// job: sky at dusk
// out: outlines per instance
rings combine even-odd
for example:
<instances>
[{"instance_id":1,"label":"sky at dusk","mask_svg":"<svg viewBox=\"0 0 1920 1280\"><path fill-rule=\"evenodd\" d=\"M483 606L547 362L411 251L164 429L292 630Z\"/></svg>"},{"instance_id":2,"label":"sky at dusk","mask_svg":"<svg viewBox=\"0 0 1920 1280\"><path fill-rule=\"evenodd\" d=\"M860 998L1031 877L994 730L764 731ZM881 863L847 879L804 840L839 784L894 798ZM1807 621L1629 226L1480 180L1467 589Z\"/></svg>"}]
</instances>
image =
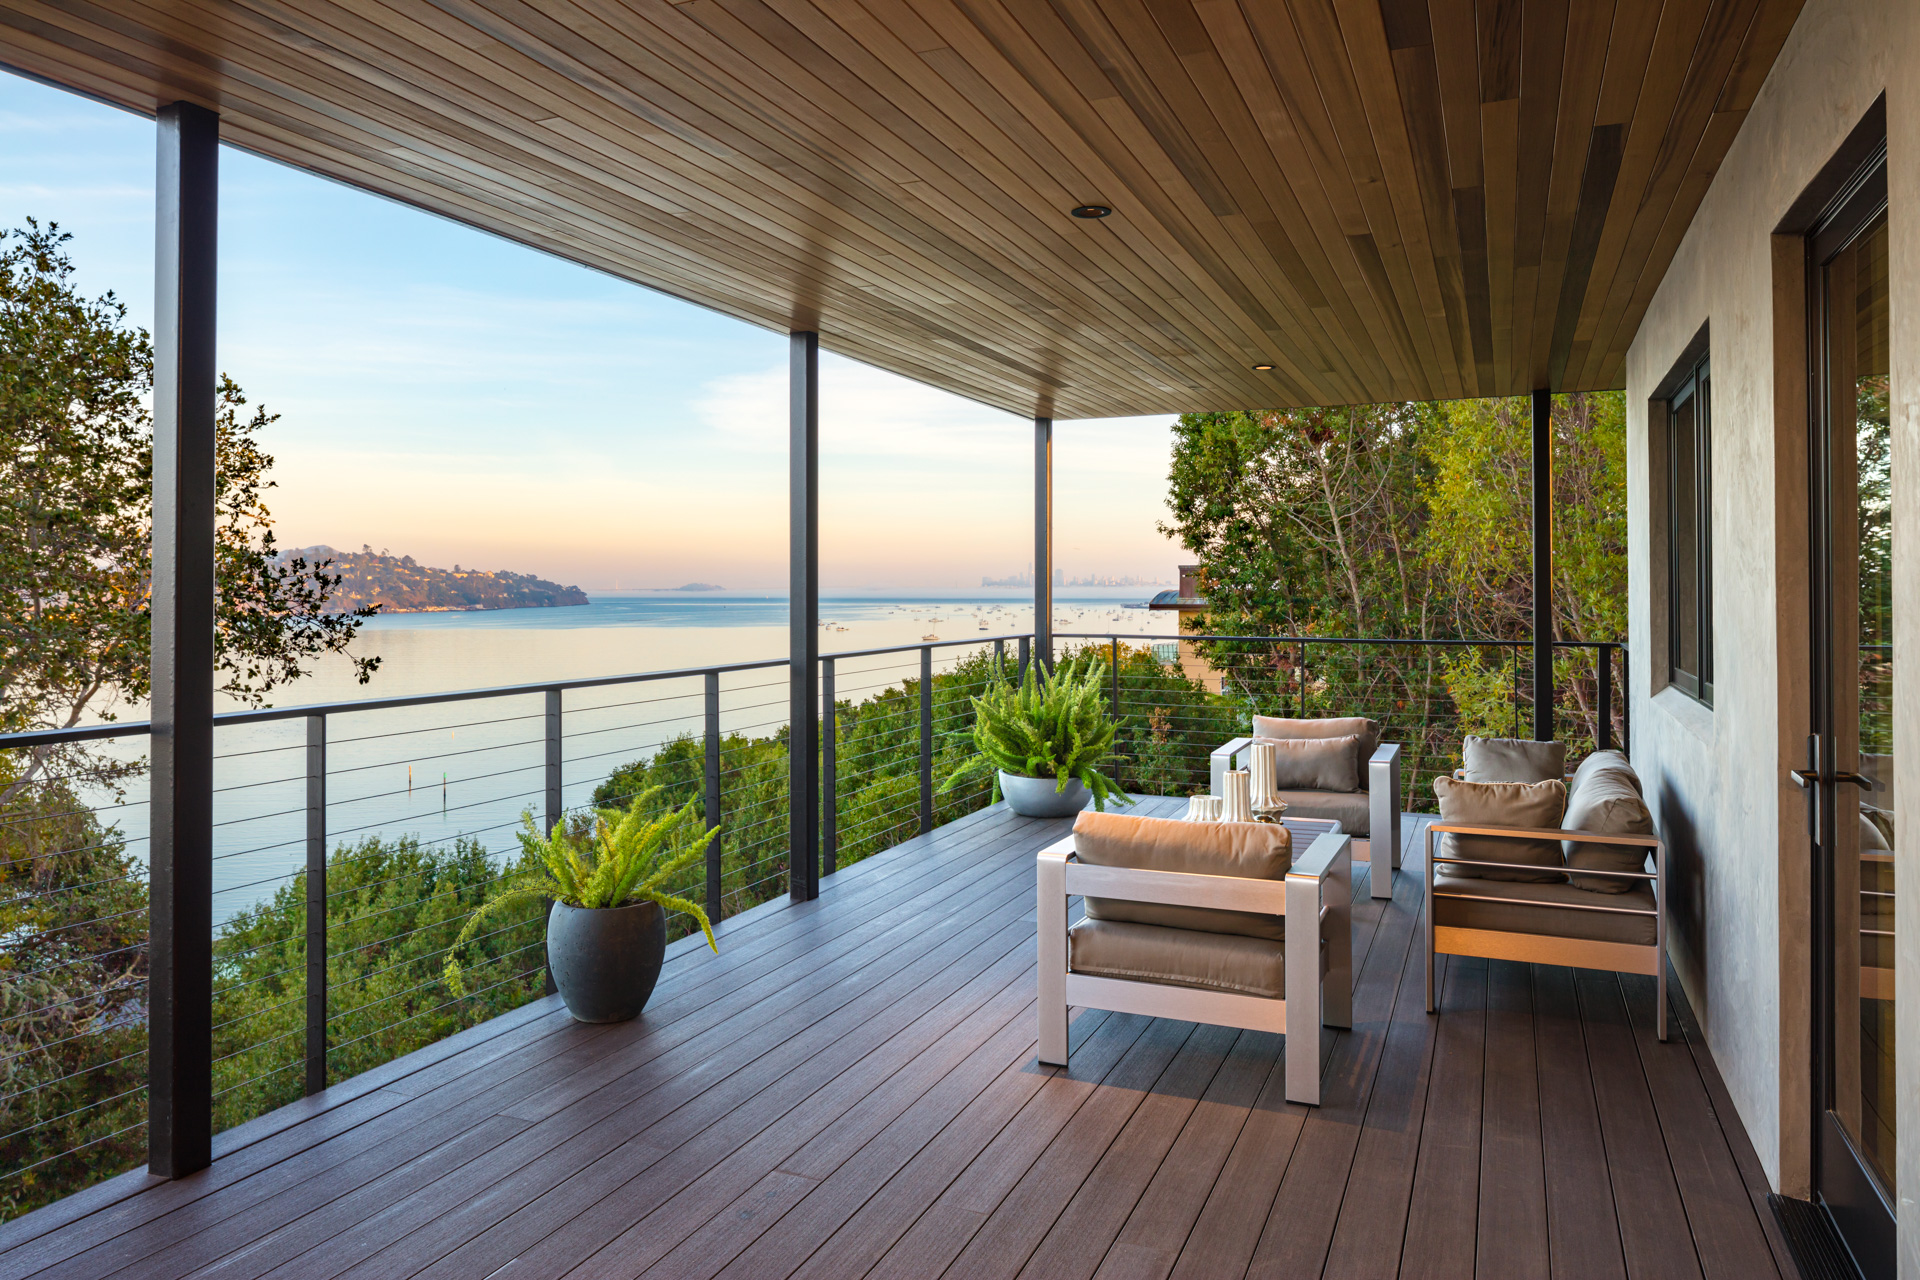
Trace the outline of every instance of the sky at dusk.
<instances>
[{"instance_id":1,"label":"sky at dusk","mask_svg":"<svg viewBox=\"0 0 1920 1280\"><path fill-rule=\"evenodd\" d=\"M279 490L270 498L282 546L369 544L435 564L528 571L593 588L664 586L697 579L740 589L785 587L786 338L436 217L231 149L222 150L220 367L282 418L265 436ZM1031 422L828 353L822 356L822 576L826 587L967 587L1024 570L1031 558ZM0 229L33 216L74 233L70 249L86 292L116 291L140 327L151 327L154 139L151 121L0 72ZM1056 562L1068 572L1171 577L1181 551L1154 528L1163 519L1170 418L1056 423Z\"/></svg>"}]
</instances>

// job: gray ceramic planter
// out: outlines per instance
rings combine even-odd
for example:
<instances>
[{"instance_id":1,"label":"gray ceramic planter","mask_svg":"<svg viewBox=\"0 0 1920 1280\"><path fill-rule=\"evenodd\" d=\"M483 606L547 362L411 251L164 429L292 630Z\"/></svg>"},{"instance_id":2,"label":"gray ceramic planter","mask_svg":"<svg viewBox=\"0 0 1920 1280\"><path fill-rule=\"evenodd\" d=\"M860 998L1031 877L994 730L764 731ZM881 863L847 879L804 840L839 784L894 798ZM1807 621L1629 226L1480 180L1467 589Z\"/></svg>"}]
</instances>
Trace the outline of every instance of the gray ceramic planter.
<instances>
[{"instance_id":1,"label":"gray ceramic planter","mask_svg":"<svg viewBox=\"0 0 1920 1280\"><path fill-rule=\"evenodd\" d=\"M1020 815L1039 818L1055 818L1071 816L1085 808L1091 800L1091 792L1079 781L1071 781L1064 792L1056 791L1056 780L1051 778L1032 778L999 771L998 777L1002 794L1011 810Z\"/></svg>"},{"instance_id":2,"label":"gray ceramic planter","mask_svg":"<svg viewBox=\"0 0 1920 1280\"><path fill-rule=\"evenodd\" d=\"M572 1017L585 1023L608 1023L635 1019L647 1003L661 970L666 940L665 912L657 903L647 901L616 908L586 909L555 902L550 911L547 939L548 958L554 981Z\"/></svg>"}]
</instances>

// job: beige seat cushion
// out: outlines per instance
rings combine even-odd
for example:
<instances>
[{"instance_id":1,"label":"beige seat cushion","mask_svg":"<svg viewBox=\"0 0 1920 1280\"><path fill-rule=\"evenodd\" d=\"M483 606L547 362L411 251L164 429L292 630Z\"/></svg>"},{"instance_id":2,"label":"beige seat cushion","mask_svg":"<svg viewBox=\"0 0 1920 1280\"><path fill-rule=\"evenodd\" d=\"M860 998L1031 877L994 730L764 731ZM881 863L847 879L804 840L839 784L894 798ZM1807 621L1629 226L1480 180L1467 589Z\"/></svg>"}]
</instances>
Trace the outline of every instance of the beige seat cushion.
<instances>
[{"instance_id":1,"label":"beige seat cushion","mask_svg":"<svg viewBox=\"0 0 1920 1280\"><path fill-rule=\"evenodd\" d=\"M1657 939L1654 915L1618 914L1613 908L1653 912L1656 898L1645 883L1624 894L1597 895L1569 884L1497 882L1446 875L1444 871L1436 878L1432 908L1436 925L1652 946ZM1475 895L1476 901L1445 897L1449 893ZM1579 909L1603 905L1608 911Z\"/></svg>"},{"instance_id":2,"label":"beige seat cushion","mask_svg":"<svg viewBox=\"0 0 1920 1280\"><path fill-rule=\"evenodd\" d=\"M1434 782L1442 822L1475 826L1558 829L1565 809L1565 784L1557 779L1533 783L1476 783L1439 775ZM1449 865L1443 868L1446 874L1501 881L1530 882L1564 882L1562 849L1559 840L1489 836L1464 836L1442 832L1437 858L1462 858L1510 864L1513 870Z\"/></svg>"},{"instance_id":3,"label":"beige seat cushion","mask_svg":"<svg viewBox=\"0 0 1920 1280\"><path fill-rule=\"evenodd\" d=\"M1368 787L1367 763L1380 745L1381 729L1380 723L1364 717L1312 719L1294 719L1255 715L1253 719L1253 737L1275 739L1320 739L1356 736L1361 739L1357 753L1356 776L1352 790L1364 790Z\"/></svg>"},{"instance_id":4,"label":"beige seat cushion","mask_svg":"<svg viewBox=\"0 0 1920 1280\"><path fill-rule=\"evenodd\" d=\"M1284 941L1108 920L1086 919L1075 925L1069 932L1069 968L1075 973L1285 999Z\"/></svg>"},{"instance_id":5,"label":"beige seat cushion","mask_svg":"<svg viewBox=\"0 0 1920 1280\"><path fill-rule=\"evenodd\" d=\"M1483 738L1470 735L1464 739L1462 779L1478 783L1532 783L1550 780L1564 781L1565 744L1518 739Z\"/></svg>"},{"instance_id":6,"label":"beige seat cushion","mask_svg":"<svg viewBox=\"0 0 1920 1280\"><path fill-rule=\"evenodd\" d=\"M1653 824L1650 812L1633 782L1619 769L1607 768L1591 771L1577 786L1569 800L1562 824L1565 829L1615 835L1653 835ZM1630 872L1645 872L1649 849L1643 846L1625 846L1567 840L1563 845L1564 860L1571 872L1579 869ZM1582 876L1570 875L1571 884L1581 889L1602 894L1627 893L1634 881L1609 876Z\"/></svg>"},{"instance_id":7,"label":"beige seat cushion","mask_svg":"<svg viewBox=\"0 0 1920 1280\"><path fill-rule=\"evenodd\" d=\"M1283 881L1291 864L1291 837L1285 828L1274 824L1192 822L1086 810L1077 815L1074 830L1075 854L1081 862L1091 865ZM1271 939L1283 938L1283 916L1090 897L1084 901L1089 918Z\"/></svg>"},{"instance_id":8,"label":"beige seat cushion","mask_svg":"<svg viewBox=\"0 0 1920 1280\"><path fill-rule=\"evenodd\" d=\"M1624 754L1617 750L1593 751L1582 760L1569 781L1569 802L1577 794L1586 781L1593 777L1604 774L1617 775L1638 793L1642 790L1640 780Z\"/></svg>"},{"instance_id":9,"label":"beige seat cushion","mask_svg":"<svg viewBox=\"0 0 1920 1280\"><path fill-rule=\"evenodd\" d=\"M1364 791L1334 792L1330 791L1280 790L1275 797L1289 806L1283 816L1287 818L1312 818L1340 822L1342 833L1362 838L1369 836L1369 794Z\"/></svg>"},{"instance_id":10,"label":"beige seat cushion","mask_svg":"<svg viewBox=\"0 0 1920 1280\"><path fill-rule=\"evenodd\" d=\"M1363 740L1358 734L1324 738L1255 738L1255 743L1274 747L1274 786L1280 790L1307 790L1351 793L1356 790L1355 781L1362 772L1359 763Z\"/></svg>"}]
</instances>

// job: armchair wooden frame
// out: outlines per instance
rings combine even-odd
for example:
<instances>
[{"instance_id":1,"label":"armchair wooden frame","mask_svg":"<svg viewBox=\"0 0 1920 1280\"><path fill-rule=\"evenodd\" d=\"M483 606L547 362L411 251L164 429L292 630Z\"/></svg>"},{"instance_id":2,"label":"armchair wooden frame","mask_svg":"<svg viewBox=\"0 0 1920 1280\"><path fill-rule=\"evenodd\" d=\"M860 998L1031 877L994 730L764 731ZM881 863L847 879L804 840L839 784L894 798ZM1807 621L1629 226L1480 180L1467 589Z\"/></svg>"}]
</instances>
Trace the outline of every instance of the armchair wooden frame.
<instances>
[{"instance_id":1,"label":"armchair wooden frame","mask_svg":"<svg viewBox=\"0 0 1920 1280\"><path fill-rule=\"evenodd\" d=\"M1287 1053L1285 1091L1288 1101L1317 1106L1320 1099L1319 1026L1352 1027L1351 837L1337 833L1318 836L1281 881L1086 865L1076 860L1071 836L1037 853L1039 1061L1064 1066L1068 1059L1068 1007L1075 1006L1280 1033L1292 1026L1316 1031L1302 1052ZM1086 895L1173 905L1285 915L1285 999L1075 973L1069 971L1069 898Z\"/></svg>"},{"instance_id":2,"label":"armchair wooden frame","mask_svg":"<svg viewBox=\"0 0 1920 1280\"><path fill-rule=\"evenodd\" d=\"M1377 899L1392 898L1392 871L1401 867L1401 769L1402 745L1395 743L1382 743L1368 760L1368 804L1369 836L1352 839L1352 860L1371 863L1371 845L1383 838L1391 852L1387 873L1370 875L1370 894ZM1238 736L1210 754L1210 778L1212 795L1224 794L1224 774L1237 766L1236 759L1251 748L1254 739Z\"/></svg>"},{"instance_id":3,"label":"armchair wooden frame","mask_svg":"<svg viewBox=\"0 0 1920 1280\"><path fill-rule=\"evenodd\" d=\"M1425 829L1427 908L1425 912L1427 1012L1436 1013L1435 958L1437 954L1542 963L1647 975L1656 979L1656 1019L1658 1040L1668 1039L1667 986L1664 958L1667 932L1665 847L1656 836L1612 835L1581 831L1492 827L1434 822ZM1436 924L1435 905L1442 899L1512 902L1494 893L1475 894L1439 889L1434 837L1443 834L1545 839L1641 847L1651 852L1656 866L1652 873L1576 868L1572 874L1651 882L1655 904L1653 910L1604 904L1605 895L1595 893L1595 904L1553 904L1552 909L1592 911L1620 915L1654 916L1656 941L1651 945L1567 938L1549 934L1501 931ZM1513 864L1444 856L1439 860L1446 865L1508 868Z\"/></svg>"}]
</instances>

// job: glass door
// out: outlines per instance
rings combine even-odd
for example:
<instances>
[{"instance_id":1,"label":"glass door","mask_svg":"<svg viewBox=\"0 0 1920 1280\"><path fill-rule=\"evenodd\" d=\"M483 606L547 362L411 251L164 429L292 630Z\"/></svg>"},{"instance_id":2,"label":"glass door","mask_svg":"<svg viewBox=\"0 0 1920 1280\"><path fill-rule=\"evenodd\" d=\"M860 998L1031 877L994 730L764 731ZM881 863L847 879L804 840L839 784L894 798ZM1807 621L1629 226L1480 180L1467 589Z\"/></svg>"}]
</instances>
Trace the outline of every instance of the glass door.
<instances>
[{"instance_id":1,"label":"glass door","mask_svg":"<svg viewBox=\"0 0 1920 1280\"><path fill-rule=\"evenodd\" d=\"M1865 1275L1894 1274L1895 1135L1899 1124L1894 1071L1894 851L1891 698L1892 691L1888 247L1884 164L1873 171L1815 238L1812 287L1815 353L1812 449L1814 722L1807 768L1798 776L1814 792L1817 1108L1816 1185Z\"/></svg>"}]
</instances>

